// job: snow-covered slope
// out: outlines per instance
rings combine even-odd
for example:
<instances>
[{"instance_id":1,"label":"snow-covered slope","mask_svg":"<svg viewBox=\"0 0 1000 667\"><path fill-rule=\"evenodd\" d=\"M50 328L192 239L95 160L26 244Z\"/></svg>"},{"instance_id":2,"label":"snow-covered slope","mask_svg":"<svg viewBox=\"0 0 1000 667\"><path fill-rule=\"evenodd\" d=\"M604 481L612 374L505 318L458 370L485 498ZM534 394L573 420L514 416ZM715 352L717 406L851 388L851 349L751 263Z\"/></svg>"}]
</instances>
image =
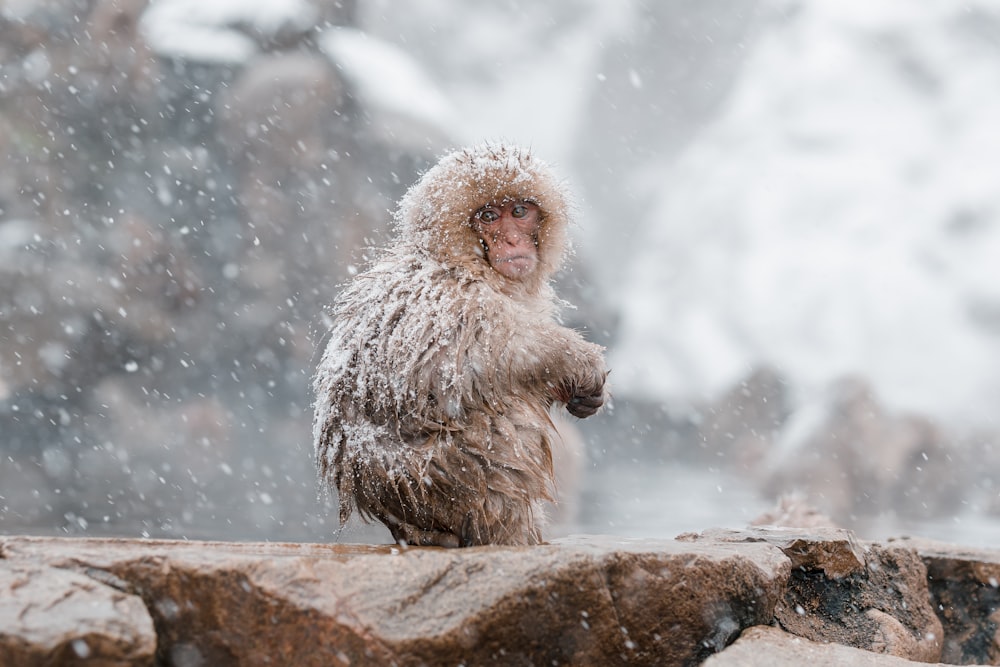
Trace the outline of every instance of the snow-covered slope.
<instances>
[{"instance_id":1,"label":"snow-covered slope","mask_svg":"<svg viewBox=\"0 0 1000 667\"><path fill-rule=\"evenodd\" d=\"M625 291L623 334L613 359L618 389L679 398L719 392L761 361L774 364L805 389L846 373L866 374L891 405L953 420L990 421L1000 398L1000 6L995 2L954 3L949 0L858 2L773 2L765 5L760 36L748 49L748 62L725 110L679 159L652 174L656 193Z\"/></svg>"},{"instance_id":2,"label":"snow-covered slope","mask_svg":"<svg viewBox=\"0 0 1000 667\"><path fill-rule=\"evenodd\" d=\"M307 0L272 0L268 2L245 2L241 0L162 0L152 3L143 16L143 26L146 39L156 52L192 61L235 64L244 62L258 51L248 31L270 36L287 29L298 31L308 30L317 19L317 11Z\"/></svg>"}]
</instances>

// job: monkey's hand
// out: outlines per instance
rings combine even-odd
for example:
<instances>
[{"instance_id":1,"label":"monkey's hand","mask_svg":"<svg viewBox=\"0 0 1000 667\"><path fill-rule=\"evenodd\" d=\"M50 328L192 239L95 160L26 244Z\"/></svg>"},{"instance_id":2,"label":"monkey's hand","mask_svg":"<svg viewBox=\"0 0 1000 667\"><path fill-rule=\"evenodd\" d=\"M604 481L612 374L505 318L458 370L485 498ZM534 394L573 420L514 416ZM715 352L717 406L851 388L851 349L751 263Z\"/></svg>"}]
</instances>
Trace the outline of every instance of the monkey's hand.
<instances>
[{"instance_id":1,"label":"monkey's hand","mask_svg":"<svg viewBox=\"0 0 1000 667\"><path fill-rule=\"evenodd\" d=\"M567 411L575 417L584 418L591 416L605 403L606 398L605 385L608 372L596 373L590 380L571 387L566 402Z\"/></svg>"}]
</instances>

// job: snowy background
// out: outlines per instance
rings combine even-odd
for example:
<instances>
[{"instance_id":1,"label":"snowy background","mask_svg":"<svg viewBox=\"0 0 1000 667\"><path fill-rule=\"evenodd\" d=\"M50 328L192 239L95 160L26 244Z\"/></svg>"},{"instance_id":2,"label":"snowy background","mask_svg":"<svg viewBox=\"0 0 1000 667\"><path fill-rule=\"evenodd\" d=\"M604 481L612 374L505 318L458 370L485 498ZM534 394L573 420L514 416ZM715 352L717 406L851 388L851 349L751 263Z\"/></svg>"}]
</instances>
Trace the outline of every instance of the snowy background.
<instances>
[{"instance_id":1,"label":"snowy background","mask_svg":"<svg viewBox=\"0 0 1000 667\"><path fill-rule=\"evenodd\" d=\"M387 231L388 212L409 183L447 147L498 137L528 144L570 181L580 201L574 266L560 280L560 292L579 306L569 319L609 348L616 404L609 413L576 425L583 445L565 469L567 502L554 530L649 535L745 524L791 490L867 537L912 533L971 543L1000 544L1000 267L1000 2L761 0L747 3L566 0L545 3L430 0L400 8L388 0L247 2L231 0L58 0L0 0L0 531L276 539L385 539L381 532L354 527L339 537L329 502L318 501L311 465L308 382L322 330L322 305Z\"/></svg>"}]
</instances>

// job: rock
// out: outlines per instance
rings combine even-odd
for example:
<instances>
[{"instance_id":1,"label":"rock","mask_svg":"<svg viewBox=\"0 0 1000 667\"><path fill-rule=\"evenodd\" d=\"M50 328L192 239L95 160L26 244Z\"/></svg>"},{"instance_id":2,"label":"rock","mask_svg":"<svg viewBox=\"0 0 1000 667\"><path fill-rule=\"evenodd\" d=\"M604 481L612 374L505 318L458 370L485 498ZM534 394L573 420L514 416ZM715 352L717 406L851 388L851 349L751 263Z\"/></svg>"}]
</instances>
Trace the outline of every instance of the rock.
<instances>
[{"instance_id":1,"label":"rock","mask_svg":"<svg viewBox=\"0 0 1000 667\"><path fill-rule=\"evenodd\" d=\"M104 667L153 665L157 641L152 620L140 598L103 584L85 575L26 562L0 560L0 665L100 665Z\"/></svg>"},{"instance_id":2,"label":"rock","mask_svg":"<svg viewBox=\"0 0 1000 667\"><path fill-rule=\"evenodd\" d=\"M760 515L751 522L752 526L767 526L810 530L821 529L839 529L843 527L838 525L830 518L807 502L802 494L792 493L780 497L775 508Z\"/></svg>"},{"instance_id":3,"label":"rock","mask_svg":"<svg viewBox=\"0 0 1000 667\"><path fill-rule=\"evenodd\" d=\"M1000 664L1000 551L971 550L925 540L901 539L883 544L860 542L847 530L760 527L737 531L717 529L668 541L575 536L536 547L486 547L456 550L387 546L50 538L0 536L0 665L71 664L206 665L210 664L381 665L527 664L752 665L906 665L907 661Z\"/></svg>"},{"instance_id":4,"label":"rock","mask_svg":"<svg viewBox=\"0 0 1000 667\"><path fill-rule=\"evenodd\" d=\"M0 550L11 563L48 564L112 581L123 581L144 599L159 631L159 659L170 664L403 664L693 664L732 642L743 628L771 621L789 575L789 559L766 543L643 541L606 538L573 538L534 548L481 548L454 550L339 545L210 543L92 539L0 537Z\"/></svg>"},{"instance_id":5,"label":"rock","mask_svg":"<svg viewBox=\"0 0 1000 667\"><path fill-rule=\"evenodd\" d=\"M847 665L854 667L903 667L915 665L914 662L893 656L881 655L858 649L833 643L821 643L808 640L773 627L758 626L745 630L734 644L718 655L712 656L703 663L704 667L800 667L805 664L814 667L843 667Z\"/></svg>"},{"instance_id":6,"label":"rock","mask_svg":"<svg viewBox=\"0 0 1000 667\"><path fill-rule=\"evenodd\" d=\"M917 549L927 569L931 601L943 625L944 636L942 660L952 664L1000 664L1000 555L995 551L968 549L928 540L902 540L902 544Z\"/></svg>"},{"instance_id":7,"label":"rock","mask_svg":"<svg viewBox=\"0 0 1000 667\"><path fill-rule=\"evenodd\" d=\"M908 517L942 516L960 507L965 482L951 459L952 446L942 429L924 418L906 414L896 414L887 408L863 378L847 377L833 383L812 403L799 407L784 425L762 468L764 490L776 494L795 489L808 490L810 497L823 499L823 509L842 523L859 516L874 516L888 508Z\"/></svg>"},{"instance_id":8,"label":"rock","mask_svg":"<svg viewBox=\"0 0 1000 667\"><path fill-rule=\"evenodd\" d=\"M816 641L832 642L924 662L940 660L943 632L941 623L931 607L927 591L927 570L915 549L900 545L860 544L848 530L819 530L813 531L752 529L744 531L708 531L698 536L681 536L695 542L704 539L723 541L766 542L779 548L791 561L791 575L782 601L775 608L775 619L782 628L796 635Z\"/></svg>"},{"instance_id":9,"label":"rock","mask_svg":"<svg viewBox=\"0 0 1000 667\"><path fill-rule=\"evenodd\" d=\"M787 382L775 369L763 367L753 371L712 404L700 410L698 425L699 436L697 446L703 460L717 461L723 459L728 467L743 471L757 469L792 411Z\"/></svg>"}]
</instances>

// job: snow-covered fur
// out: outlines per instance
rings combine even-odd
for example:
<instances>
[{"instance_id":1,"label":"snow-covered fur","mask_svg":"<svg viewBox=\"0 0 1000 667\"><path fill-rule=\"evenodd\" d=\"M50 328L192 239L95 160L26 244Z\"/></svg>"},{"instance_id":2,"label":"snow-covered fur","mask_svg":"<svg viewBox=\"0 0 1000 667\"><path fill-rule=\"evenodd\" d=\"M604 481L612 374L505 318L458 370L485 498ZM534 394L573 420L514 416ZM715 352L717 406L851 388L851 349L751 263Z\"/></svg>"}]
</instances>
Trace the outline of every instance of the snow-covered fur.
<instances>
[{"instance_id":1,"label":"snow-covered fur","mask_svg":"<svg viewBox=\"0 0 1000 667\"><path fill-rule=\"evenodd\" d=\"M566 254L567 194L545 165L524 149L506 145L486 144L448 154L402 198L396 218L398 238L370 267L347 284L333 306L334 324L314 381L316 397L314 431L316 457L321 477L338 489L342 524L356 508L364 518L385 522L397 540L448 546L479 544L528 544L540 542L540 504L552 496L551 422L547 412L554 402L602 392L605 373L602 350L554 321L550 278ZM510 281L489 267L469 217L483 205L516 199L531 200L543 211L538 238L539 270L526 281Z\"/></svg>"},{"instance_id":2,"label":"snow-covered fur","mask_svg":"<svg viewBox=\"0 0 1000 667\"><path fill-rule=\"evenodd\" d=\"M561 266L568 249L567 232L570 203L564 186L554 176L547 165L525 149L505 145L485 144L474 148L456 151L445 156L414 185L401 200L395 219L400 243L424 250L445 265L465 268L475 277L486 281L493 287L502 291L514 290L515 296L540 297L550 305L553 300L547 282ZM478 238L470 224L470 216L487 203L498 204L517 199L526 199L540 206L543 214L538 246L540 267L527 281L512 283L496 272L482 258ZM469 248L477 249L477 254L470 254Z\"/></svg>"}]
</instances>

